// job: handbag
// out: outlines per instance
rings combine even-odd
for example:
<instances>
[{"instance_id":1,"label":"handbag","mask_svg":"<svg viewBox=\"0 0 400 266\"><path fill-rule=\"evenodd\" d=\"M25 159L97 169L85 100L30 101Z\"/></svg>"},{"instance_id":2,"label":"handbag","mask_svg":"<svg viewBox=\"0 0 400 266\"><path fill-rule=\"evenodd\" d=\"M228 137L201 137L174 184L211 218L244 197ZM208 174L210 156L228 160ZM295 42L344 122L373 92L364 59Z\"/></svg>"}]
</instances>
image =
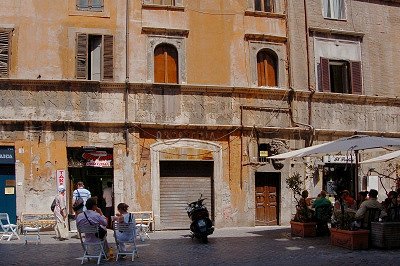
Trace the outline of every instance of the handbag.
<instances>
[{"instance_id":1,"label":"handbag","mask_svg":"<svg viewBox=\"0 0 400 266\"><path fill-rule=\"evenodd\" d=\"M103 226L98 225L97 228L98 226L98 232L96 233L95 234L96 237L102 240L103 240L107 233L107 230L102 227ZM86 212L84 212L84 214L90 225L93 225L88 218Z\"/></svg>"},{"instance_id":2,"label":"handbag","mask_svg":"<svg viewBox=\"0 0 400 266\"><path fill-rule=\"evenodd\" d=\"M75 212L83 208L84 205L84 201L81 197L79 191L79 189L77 189L78 197L75 201L72 207Z\"/></svg>"}]
</instances>

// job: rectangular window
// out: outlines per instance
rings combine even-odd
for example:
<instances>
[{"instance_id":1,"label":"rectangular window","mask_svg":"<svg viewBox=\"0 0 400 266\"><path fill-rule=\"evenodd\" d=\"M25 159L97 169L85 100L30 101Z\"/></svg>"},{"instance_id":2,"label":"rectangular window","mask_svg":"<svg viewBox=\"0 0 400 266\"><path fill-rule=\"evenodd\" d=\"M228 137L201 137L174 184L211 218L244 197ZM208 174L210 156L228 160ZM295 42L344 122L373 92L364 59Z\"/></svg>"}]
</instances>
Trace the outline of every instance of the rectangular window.
<instances>
[{"instance_id":1,"label":"rectangular window","mask_svg":"<svg viewBox=\"0 0 400 266\"><path fill-rule=\"evenodd\" d=\"M0 78L5 78L9 77L10 61L10 50L11 44L10 46L11 40L11 30L5 29L0 29Z\"/></svg>"},{"instance_id":2,"label":"rectangular window","mask_svg":"<svg viewBox=\"0 0 400 266\"><path fill-rule=\"evenodd\" d=\"M103 11L103 9L104 5L103 0L77 0L77 4L76 5L78 10L86 11L99 12Z\"/></svg>"},{"instance_id":3,"label":"rectangular window","mask_svg":"<svg viewBox=\"0 0 400 266\"><path fill-rule=\"evenodd\" d=\"M323 15L325 18L338 19L345 19L345 0L323 0Z\"/></svg>"},{"instance_id":4,"label":"rectangular window","mask_svg":"<svg viewBox=\"0 0 400 266\"><path fill-rule=\"evenodd\" d=\"M98 80L113 80L113 35L92 35L81 33L77 34L77 35L76 47L76 75L77 79Z\"/></svg>"},{"instance_id":5,"label":"rectangular window","mask_svg":"<svg viewBox=\"0 0 400 266\"><path fill-rule=\"evenodd\" d=\"M355 61L336 60L332 60L325 58L321 58L320 67L321 79L321 83L322 91L329 92L351 94L361 94L362 92L361 62Z\"/></svg>"},{"instance_id":6,"label":"rectangular window","mask_svg":"<svg viewBox=\"0 0 400 266\"><path fill-rule=\"evenodd\" d=\"M254 9L255 11L270 12L274 12L274 0L254 0Z\"/></svg>"}]
</instances>

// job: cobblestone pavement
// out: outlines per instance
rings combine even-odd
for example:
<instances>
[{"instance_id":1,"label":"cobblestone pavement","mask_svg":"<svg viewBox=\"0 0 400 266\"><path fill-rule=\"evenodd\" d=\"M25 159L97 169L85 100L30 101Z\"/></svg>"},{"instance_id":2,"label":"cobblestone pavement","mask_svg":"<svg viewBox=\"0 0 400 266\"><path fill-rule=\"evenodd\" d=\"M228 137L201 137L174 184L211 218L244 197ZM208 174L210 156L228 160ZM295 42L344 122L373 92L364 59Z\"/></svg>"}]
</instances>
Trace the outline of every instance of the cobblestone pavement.
<instances>
[{"instance_id":1,"label":"cobblestone pavement","mask_svg":"<svg viewBox=\"0 0 400 266\"><path fill-rule=\"evenodd\" d=\"M329 245L329 237L298 238L290 236L290 227L269 227L237 228L216 229L214 234L210 236L208 244L203 244L189 237L189 231L184 230L156 232L150 233L151 240L146 239L144 242L138 241L139 257L133 262L128 258L115 261L102 261L101 265L127 265L131 264L138 265L297 265L400 265L400 250L387 250L373 249L361 251L353 251ZM74 238L64 241L54 240L54 233L44 232L42 236L42 242L37 245L30 243L24 245L23 236L20 240L0 241L0 265L80 265L80 258L83 253L79 239ZM108 238L110 245L115 247L112 231L109 231ZM95 265L94 261L84 263L84 265Z\"/></svg>"}]
</instances>

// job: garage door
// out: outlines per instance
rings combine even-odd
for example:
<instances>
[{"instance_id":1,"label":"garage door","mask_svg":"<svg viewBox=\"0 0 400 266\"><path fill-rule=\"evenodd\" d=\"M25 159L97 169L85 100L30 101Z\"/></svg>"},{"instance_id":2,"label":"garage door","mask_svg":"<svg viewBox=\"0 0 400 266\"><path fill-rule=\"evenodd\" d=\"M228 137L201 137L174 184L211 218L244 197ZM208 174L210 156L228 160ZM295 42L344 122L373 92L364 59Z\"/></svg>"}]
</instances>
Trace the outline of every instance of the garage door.
<instances>
[{"instance_id":1,"label":"garage door","mask_svg":"<svg viewBox=\"0 0 400 266\"><path fill-rule=\"evenodd\" d=\"M204 202L210 213L210 217L212 218L213 203L212 200L212 184L213 162L207 161L160 161L160 225L161 229L188 229L190 224L190 220L187 215L186 211L187 203L197 200L201 194L207 199Z\"/></svg>"}]
</instances>

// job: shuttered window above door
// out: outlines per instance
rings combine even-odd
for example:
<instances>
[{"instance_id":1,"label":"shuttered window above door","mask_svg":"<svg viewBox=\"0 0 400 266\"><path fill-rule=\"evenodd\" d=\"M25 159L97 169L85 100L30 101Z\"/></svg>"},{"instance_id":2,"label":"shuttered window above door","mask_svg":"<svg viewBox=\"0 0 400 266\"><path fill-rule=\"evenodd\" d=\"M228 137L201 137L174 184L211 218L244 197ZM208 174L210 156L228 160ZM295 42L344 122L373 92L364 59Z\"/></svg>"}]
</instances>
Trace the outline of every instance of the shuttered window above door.
<instances>
[{"instance_id":1,"label":"shuttered window above door","mask_svg":"<svg viewBox=\"0 0 400 266\"><path fill-rule=\"evenodd\" d=\"M352 94L362 94L362 79L361 62L357 61L336 60L320 57L320 78L321 90L325 92L345 93Z\"/></svg>"},{"instance_id":2,"label":"shuttered window above door","mask_svg":"<svg viewBox=\"0 0 400 266\"><path fill-rule=\"evenodd\" d=\"M258 82L258 86L277 86L277 63L276 56L271 52L267 50L263 50L257 53L257 68Z\"/></svg>"},{"instance_id":3,"label":"shuttered window above door","mask_svg":"<svg viewBox=\"0 0 400 266\"><path fill-rule=\"evenodd\" d=\"M178 84L178 54L177 50L174 46L167 44L160 44L155 48L154 53L154 83L173 83Z\"/></svg>"}]
</instances>

